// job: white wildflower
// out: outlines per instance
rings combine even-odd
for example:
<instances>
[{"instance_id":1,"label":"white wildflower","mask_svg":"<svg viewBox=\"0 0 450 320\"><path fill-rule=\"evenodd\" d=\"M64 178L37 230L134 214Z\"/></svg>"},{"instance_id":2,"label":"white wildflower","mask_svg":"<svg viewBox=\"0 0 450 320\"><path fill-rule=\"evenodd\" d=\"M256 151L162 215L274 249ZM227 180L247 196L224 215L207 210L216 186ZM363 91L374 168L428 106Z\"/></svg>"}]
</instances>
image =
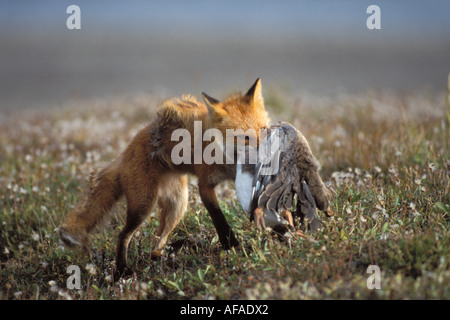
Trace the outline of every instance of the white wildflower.
<instances>
[{"instance_id":1,"label":"white wildflower","mask_svg":"<svg viewBox=\"0 0 450 320\"><path fill-rule=\"evenodd\" d=\"M414 217L416 217L420 216L420 214L416 209L415 203L411 203L413 202L409 203L408 207L409 207L410 210L411 208L411 212Z\"/></svg>"},{"instance_id":2,"label":"white wildflower","mask_svg":"<svg viewBox=\"0 0 450 320\"><path fill-rule=\"evenodd\" d=\"M39 241L40 237L39 234L38 234L33 230L31 234L32 239L35 241Z\"/></svg>"},{"instance_id":3,"label":"white wildflower","mask_svg":"<svg viewBox=\"0 0 450 320\"><path fill-rule=\"evenodd\" d=\"M415 209L412 213L413 216L416 217L420 216L421 214L416 210Z\"/></svg>"},{"instance_id":4,"label":"white wildflower","mask_svg":"<svg viewBox=\"0 0 450 320\"><path fill-rule=\"evenodd\" d=\"M379 238L381 240L382 240L386 241L389 237L388 233L383 233L385 234L381 234Z\"/></svg>"},{"instance_id":5,"label":"white wildflower","mask_svg":"<svg viewBox=\"0 0 450 320\"><path fill-rule=\"evenodd\" d=\"M433 163L432 162L428 164L428 167L431 172L434 172L438 169L437 166Z\"/></svg>"},{"instance_id":6,"label":"white wildflower","mask_svg":"<svg viewBox=\"0 0 450 320\"><path fill-rule=\"evenodd\" d=\"M140 283L139 285L141 290L144 291L148 291L148 284L144 282L140 282Z\"/></svg>"},{"instance_id":7,"label":"white wildflower","mask_svg":"<svg viewBox=\"0 0 450 320\"><path fill-rule=\"evenodd\" d=\"M384 215L385 215L387 214L386 209L377 204L375 207L377 209Z\"/></svg>"},{"instance_id":8,"label":"white wildflower","mask_svg":"<svg viewBox=\"0 0 450 320\"><path fill-rule=\"evenodd\" d=\"M338 125L334 127L331 133L331 137L340 137L344 138L348 135L347 134L346 130L342 126L338 124Z\"/></svg>"},{"instance_id":9,"label":"white wildflower","mask_svg":"<svg viewBox=\"0 0 450 320\"><path fill-rule=\"evenodd\" d=\"M342 175L340 172L333 172L331 176L331 178L335 180L337 186L339 187L342 183L343 182Z\"/></svg>"},{"instance_id":10,"label":"white wildflower","mask_svg":"<svg viewBox=\"0 0 450 320\"><path fill-rule=\"evenodd\" d=\"M352 226L354 225L354 219L353 218L349 218L347 221L348 224Z\"/></svg>"},{"instance_id":11,"label":"white wildflower","mask_svg":"<svg viewBox=\"0 0 450 320\"><path fill-rule=\"evenodd\" d=\"M86 268L86 270L90 273L88 274L95 275L96 273L96 266L94 264L88 263L85 268Z\"/></svg>"},{"instance_id":12,"label":"white wildflower","mask_svg":"<svg viewBox=\"0 0 450 320\"><path fill-rule=\"evenodd\" d=\"M52 280L48 282L49 286L50 286L50 290L53 292L58 292L59 288L56 281Z\"/></svg>"},{"instance_id":13,"label":"white wildflower","mask_svg":"<svg viewBox=\"0 0 450 320\"><path fill-rule=\"evenodd\" d=\"M25 157L25 161L29 163L33 161L33 157L29 154L28 153Z\"/></svg>"},{"instance_id":14,"label":"white wildflower","mask_svg":"<svg viewBox=\"0 0 450 320\"><path fill-rule=\"evenodd\" d=\"M156 292L158 296L158 297L162 298L166 295L164 291L161 289L159 287L156 291Z\"/></svg>"},{"instance_id":15,"label":"white wildflower","mask_svg":"<svg viewBox=\"0 0 450 320\"><path fill-rule=\"evenodd\" d=\"M66 291L60 290L58 291L58 295L62 297L67 300L73 300L72 296L68 293Z\"/></svg>"},{"instance_id":16,"label":"white wildflower","mask_svg":"<svg viewBox=\"0 0 450 320\"><path fill-rule=\"evenodd\" d=\"M358 139L358 140L363 141L365 138L365 136L363 132L361 131L359 131L357 135Z\"/></svg>"},{"instance_id":17,"label":"white wildflower","mask_svg":"<svg viewBox=\"0 0 450 320\"><path fill-rule=\"evenodd\" d=\"M391 175L396 176L397 176L398 173L396 168L395 167L391 165L389 168L389 170L388 170Z\"/></svg>"},{"instance_id":18,"label":"white wildflower","mask_svg":"<svg viewBox=\"0 0 450 320\"><path fill-rule=\"evenodd\" d=\"M354 174L350 172L352 168L348 168L349 172L333 172L331 176L335 181L338 187L345 183L350 183L354 177Z\"/></svg>"}]
</instances>

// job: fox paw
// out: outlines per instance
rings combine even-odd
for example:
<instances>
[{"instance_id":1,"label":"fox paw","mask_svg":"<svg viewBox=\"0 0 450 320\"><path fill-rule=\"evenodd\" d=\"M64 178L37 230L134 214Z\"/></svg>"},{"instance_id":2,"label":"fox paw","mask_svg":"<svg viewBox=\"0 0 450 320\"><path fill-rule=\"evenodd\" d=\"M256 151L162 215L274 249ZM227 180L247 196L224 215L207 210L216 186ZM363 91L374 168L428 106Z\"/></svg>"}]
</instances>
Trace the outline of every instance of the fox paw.
<instances>
[{"instance_id":1,"label":"fox paw","mask_svg":"<svg viewBox=\"0 0 450 320\"><path fill-rule=\"evenodd\" d=\"M116 269L114 273L114 281L116 282L123 278L128 278L134 276L134 274L133 270L127 267L120 267Z\"/></svg>"},{"instance_id":2,"label":"fox paw","mask_svg":"<svg viewBox=\"0 0 450 320\"><path fill-rule=\"evenodd\" d=\"M163 250L152 250L150 254L150 258L153 260L155 260L161 258L163 255Z\"/></svg>"}]
</instances>

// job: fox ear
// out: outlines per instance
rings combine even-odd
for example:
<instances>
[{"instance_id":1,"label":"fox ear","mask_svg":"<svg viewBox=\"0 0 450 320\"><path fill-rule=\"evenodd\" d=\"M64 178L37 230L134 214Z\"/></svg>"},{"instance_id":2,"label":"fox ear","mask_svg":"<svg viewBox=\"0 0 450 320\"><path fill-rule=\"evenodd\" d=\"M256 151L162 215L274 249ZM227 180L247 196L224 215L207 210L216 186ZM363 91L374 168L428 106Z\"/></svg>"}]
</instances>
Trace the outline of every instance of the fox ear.
<instances>
[{"instance_id":1,"label":"fox ear","mask_svg":"<svg viewBox=\"0 0 450 320\"><path fill-rule=\"evenodd\" d=\"M245 97L249 98L253 106L258 107L264 107L263 99L261 91L262 91L261 83L261 79L259 77L245 95Z\"/></svg>"},{"instance_id":2,"label":"fox ear","mask_svg":"<svg viewBox=\"0 0 450 320\"><path fill-rule=\"evenodd\" d=\"M207 93L202 92L201 95L205 102L208 109L208 111L215 110L218 105L219 103L220 105L220 101L216 100L218 99L213 98L206 94Z\"/></svg>"}]
</instances>

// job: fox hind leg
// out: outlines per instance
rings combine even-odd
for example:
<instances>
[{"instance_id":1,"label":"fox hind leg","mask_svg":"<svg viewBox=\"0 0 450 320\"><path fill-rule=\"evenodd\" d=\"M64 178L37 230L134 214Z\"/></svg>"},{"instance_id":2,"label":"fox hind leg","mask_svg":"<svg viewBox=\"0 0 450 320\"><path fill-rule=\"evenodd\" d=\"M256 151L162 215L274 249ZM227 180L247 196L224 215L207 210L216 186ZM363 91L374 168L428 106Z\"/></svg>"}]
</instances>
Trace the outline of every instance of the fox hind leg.
<instances>
[{"instance_id":1,"label":"fox hind leg","mask_svg":"<svg viewBox=\"0 0 450 320\"><path fill-rule=\"evenodd\" d=\"M123 274L127 267L127 252L129 243L134 233L146 219L153 208L157 197L157 179L154 179L155 187L151 188L147 188L146 192L143 194L135 190L126 195L127 201L127 206L126 223L119 235L116 256L116 266L120 274Z\"/></svg>"},{"instance_id":2,"label":"fox hind leg","mask_svg":"<svg viewBox=\"0 0 450 320\"><path fill-rule=\"evenodd\" d=\"M161 256L169 235L178 224L184 215L188 204L188 198L187 175L178 176L180 175L166 177L159 190L158 203L161 209L159 220L159 228L156 234L158 240L154 248L151 253L151 257L154 258Z\"/></svg>"}]
</instances>

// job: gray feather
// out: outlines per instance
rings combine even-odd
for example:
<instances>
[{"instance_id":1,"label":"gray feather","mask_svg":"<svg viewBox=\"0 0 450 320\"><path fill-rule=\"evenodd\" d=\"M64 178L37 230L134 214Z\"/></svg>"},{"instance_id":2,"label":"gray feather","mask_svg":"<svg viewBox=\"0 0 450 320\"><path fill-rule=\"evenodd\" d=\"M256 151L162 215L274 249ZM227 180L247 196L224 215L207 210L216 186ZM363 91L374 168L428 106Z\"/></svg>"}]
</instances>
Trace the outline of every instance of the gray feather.
<instances>
[{"instance_id":1,"label":"gray feather","mask_svg":"<svg viewBox=\"0 0 450 320\"><path fill-rule=\"evenodd\" d=\"M253 219L253 213L255 209L259 207L264 208L267 217L273 225L277 220L284 224L286 220L280 216L278 212L286 209L290 210L294 203L295 194L297 197L297 207L294 214L304 221L313 234L323 225L316 215L316 203L309 187L299 170L296 162L295 153L298 141L297 136L298 130L288 123L281 122L271 126L266 139L272 144L271 135L276 132L280 134L279 145L279 150L272 152L271 150L263 149L272 161L278 161L279 166L279 170L273 174L269 175L262 174L265 167L260 161L255 165L242 167L242 171L254 176L252 184L251 199L248 201L250 218Z\"/></svg>"}]
</instances>

